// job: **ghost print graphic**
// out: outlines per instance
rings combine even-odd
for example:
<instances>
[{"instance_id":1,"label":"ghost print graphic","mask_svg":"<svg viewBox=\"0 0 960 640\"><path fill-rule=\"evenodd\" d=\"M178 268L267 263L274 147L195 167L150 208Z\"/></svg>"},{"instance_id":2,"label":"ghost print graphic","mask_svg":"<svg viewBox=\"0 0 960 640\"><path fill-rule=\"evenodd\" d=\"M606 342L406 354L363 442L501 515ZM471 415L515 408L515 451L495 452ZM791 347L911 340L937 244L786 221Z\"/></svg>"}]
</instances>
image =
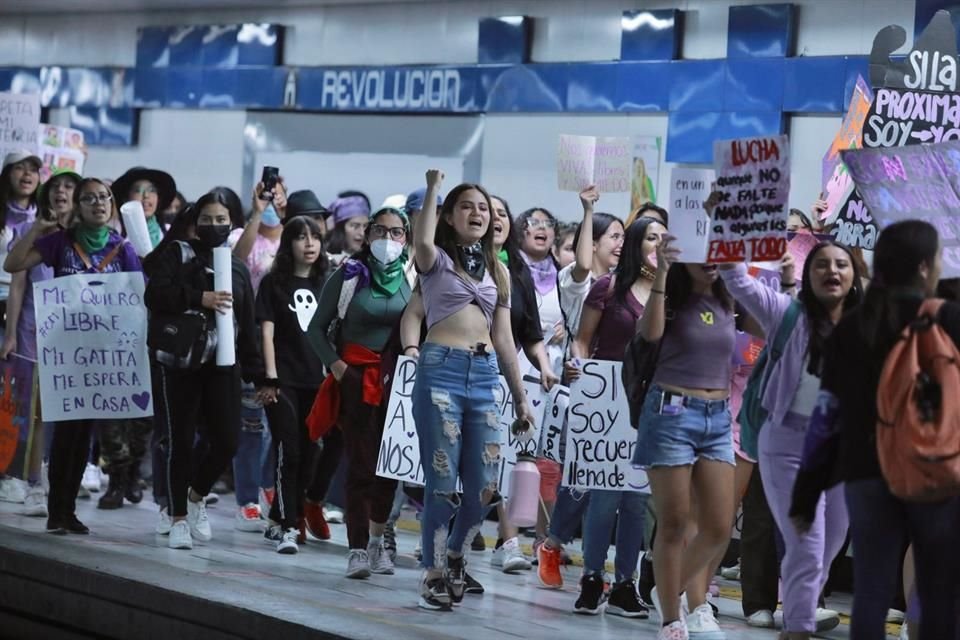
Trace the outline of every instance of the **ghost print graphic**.
<instances>
[{"instance_id":1,"label":"ghost print graphic","mask_svg":"<svg viewBox=\"0 0 960 640\"><path fill-rule=\"evenodd\" d=\"M297 289L292 296L292 302L287 306L290 310L296 313L299 325L302 331L306 332L316 312L318 305L316 298L313 292L307 289Z\"/></svg>"}]
</instances>

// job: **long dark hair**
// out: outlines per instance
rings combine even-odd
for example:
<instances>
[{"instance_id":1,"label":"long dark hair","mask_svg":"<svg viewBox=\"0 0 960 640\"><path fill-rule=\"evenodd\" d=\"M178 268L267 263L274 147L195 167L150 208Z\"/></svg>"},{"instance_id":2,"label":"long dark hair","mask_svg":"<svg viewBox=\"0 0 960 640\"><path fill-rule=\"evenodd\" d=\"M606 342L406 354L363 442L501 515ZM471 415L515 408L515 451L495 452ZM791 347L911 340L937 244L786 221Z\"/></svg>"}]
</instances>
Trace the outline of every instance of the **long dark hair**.
<instances>
[{"instance_id":1,"label":"long dark hair","mask_svg":"<svg viewBox=\"0 0 960 640\"><path fill-rule=\"evenodd\" d=\"M12 163L4 167L0 173L0 232L6 227L7 210L10 201L14 199L13 192L13 185L11 181L11 174L15 165L20 163ZM29 205L37 206L38 202L39 180L38 176L38 186L29 197ZM21 162L30 162L28 159Z\"/></svg>"},{"instance_id":2,"label":"long dark hair","mask_svg":"<svg viewBox=\"0 0 960 640\"><path fill-rule=\"evenodd\" d=\"M925 296L919 282L919 268L923 265L934 266L940 248L938 233L931 224L918 220L907 220L891 224L881 232L875 244L873 266L874 276L858 312L860 332L871 351L878 354L886 354L895 342L900 332L910 319L903 317L895 298L905 295Z\"/></svg>"},{"instance_id":3,"label":"long dark hair","mask_svg":"<svg viewBox=\"0 0 960 640\"><path fill-rule=\"evenodd\" d=\"M614 299L621 304L625 304L627 294L635 282L642 277L641 272L644 265L646 256L642 253L642 245L646 236L649 225L654 223L661 224L656 218L643 216L634 221L626 231L620 259L615 270Z\"/></svg>"},{"instance_id":4,"label":"long dark hair","mask_svg":"<svg viewBox=\"0 0 960 640\"><path fill-rule=\"evenodd\" d=\"M553 224L553 228L556 238L559 231L559 221L550 211L542 207L533 207L525 211L518 216L515 223L510 232L515 235L519 247L522 247L522 240L527 229L529 221L536 212L544 213ZM547 257L551 259L556 267L560 268L552 251L548 249Z\"/></svg>"},{"instance_id":5,"label":"long dark hair","mask_svg":"<svg viewBox=\"0 0 960 640\"><path fill-rule=\"evenodd\" d=\"M595 212L592 216L592 239L595 243L600 240L614 222L618 222L623 226L623 221L611 214L607 213ZM582 224L577 226L573 240L574 252L579 244L579 242L583 228Z\"/></svg>"},{"instance_id":6,"label":"long dark hair","mask_svg":"<svg viewBox=\"0 0 960 640\"><path fill-rule=\"evenodd\" d=\"M667 281L665 289L666 295L667 320L670 320L671 313L678 311L684 307L693 293L694 283L685 263L673 263L668 272ZM727 290L722 279L718 277L711 287L711 293L719 301L726 310L733 312L735 308L733 299Z\"/></svg>"},{"instance_id":7,"label":"long dark hair","mask_svg":"<svg viewBox=\"0 0 960 640\"><path fill-rule=\"evenodd\" d=\"M836 247L844 251L850 260L853 273L853 282L851 288L843 302L843 311L846 312L860 304L863 298L860 269L851 249L844 244L832 241L824 241L817 244L809 253L804 264L802 276L802 286L797 299L802 304L809 328L808 355L809 359L808 372L819 377L822 359L826 346L827 339L833 327L829 315L829 311L814 295L811 279L811 271L817 254L829 247Z\"/></svg>"},{"instance_id":8,"label":"long dark hair","mask_svg":"<svg viewBox=\"0 0 960 640\"><path fill-rule=\"evenodd\" d=\"M156 263L166 250L169 245L176 241L187 241L192 238L191 229L195 229L199 212L195 204L187 203L174 217L169 228L159 243L142 261L144 271L149 278Z\"/></svg>"},{"instance_id":9,"label":"long dark hair","mask_svg":"<svg viewBox=\"0 0 960 640\"><path fill-rule=\"evenodd\" d=\"M307 216L296 216L285 224L281 235L280 242L271 271L274 276L274 283L278 286L285 285L293 278L295 267L292 244L303 233L310 233L318 238L321 246L318 258L311 268L308 278L315 287L321 286L329 270L329 264L323 245L323 238L320 227L316 221Z\"/></svg>"},{"instance_id":10,"label":"long dark hair","mask_svg":"<svg viewBox=\"0 0 960 640\"><path fill-rule=\"evenodd\" d=\"M453 188L447 195L442 204L434 241L437 248L444 250L456 266L463 270L460 255L457 249L457 239L456 232L451 224L447 221L447 217L454 215L455 206L461 195L472 189L481 193L487 203L490 219L486 233L481 239L486 269L493 279L496 285L498 293L498 299L501 304L508 304L510 285L504 268L500 265L494 245L493 207L489 195L483 187L477 184L463 183Z\"/></svg>"},{"instance_id":11,"label":"long dark hair","mask_svg":"<svg viewBox=\"0 0 960 640\"><path fill-rule=\"evenodd\" d=\"M194 220L198 219L200 214L205 207L214 204L219 204L227 209L231 222L231 226L235 229L244 227L243 205L238 195L231 189L227 187L219 186L214 188L200 198L192 207L195 209Z\"/></svg>"},{"instance_id":12,"label":"long dark hair","mask_svg":"<svg viewBox=\"0 0 960 640\"><path fill-rule=\"evenodd\" d=\"M494 198L502 203L506 212L510 227L509 233L507 235L502 249L506 252L508 260L507 265L511 272L515 269L520 269L526 266L520 254L520 247L517 239L513 232L516 222L511 212L509 204L506 199L496 195L490 194L491 202ZM495 216L491 216L491 226L494 222Z\"/></svg>"}]
</instances>

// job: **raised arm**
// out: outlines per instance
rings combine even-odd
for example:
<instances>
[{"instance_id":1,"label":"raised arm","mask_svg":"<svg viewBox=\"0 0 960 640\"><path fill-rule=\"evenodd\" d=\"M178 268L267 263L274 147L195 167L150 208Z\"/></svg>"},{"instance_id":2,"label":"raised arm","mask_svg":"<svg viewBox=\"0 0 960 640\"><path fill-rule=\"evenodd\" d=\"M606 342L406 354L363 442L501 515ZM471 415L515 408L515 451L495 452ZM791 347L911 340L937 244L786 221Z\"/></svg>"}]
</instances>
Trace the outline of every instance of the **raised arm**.
<instances>
[{"instance_id":1,"label":"raised arm","mask_svg":"<svg viewBox=\"0 0 960 640\"><path fill-rule=\"evenodd\" d=\"M593 219L594 205L599 199L599 193L595 186L591 185L580 193L580 198L584 213L581 225L578 243L575 249L576 253L575 263L571 274L575 282L582 282L588 278L593 266Z\"/></svg>"},{"instance_id":2,"label":"raised arm","mask_svg":"<svg viewBox=\"0 0 960 640\"><path fill-rule=\"evenodd\" d=\"M56 220L48 220L39 216L25 235L11 247L3 265L3 269L11 274L28 270L42 263L44 257L35 246L37 239L45 235L52 227L56 226Z\"/></svg>"},{"instance_id":3,"label":"raised arm","mask_svg":"<svg viewBox=\"0 0 960 640\"><path fill-rule=\"evenodd\" d=\"M653 342L660 340L663 335L666 319L666 308L665 293L668 275L671 265L679 256L679 250L671 244L675 237L665 233L657 244L657 269L649 298L643 313L637 323L637 330L646 341Z\"/></svg>"},{"instance_id":4,"label":"raised arm","mask_svg":"<svg viewBox=\"0 0 960 640\"><path fill-rule=\"evenodd\" d=\"M721 265L719 272L728 290L735 300L742 305L749 315L759 323L765 333L769 336L779 325L785 312L792 300L790 296L782 293L776 292L749 275L747 267L744 263Z\"/></svg>"},{"instance_id":5,"label":"raised arm","mask_svg":"<svg viewBox=\"0 0 960 640\"><path fill-rule=\"evenodd\" d=\"M428 272L433 266L436 259L436 247L434 242L438 221L437 201L444 177L442 170L431 169L427 171L426 176L427 186L423 208L415 228L414 244L415 248L415 259L417 267L420 272Z\"/></svg>"}]
</instances>

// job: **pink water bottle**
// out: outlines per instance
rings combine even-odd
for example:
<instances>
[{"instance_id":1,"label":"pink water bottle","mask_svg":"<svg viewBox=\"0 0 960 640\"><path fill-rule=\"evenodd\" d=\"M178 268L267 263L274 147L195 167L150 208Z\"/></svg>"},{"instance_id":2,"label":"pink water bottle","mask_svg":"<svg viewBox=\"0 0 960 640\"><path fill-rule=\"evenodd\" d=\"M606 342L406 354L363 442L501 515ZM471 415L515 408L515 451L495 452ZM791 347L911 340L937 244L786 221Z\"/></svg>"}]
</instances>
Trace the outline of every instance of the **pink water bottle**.
<instances>
[{"instance_id":1,"label":"pink water bottle","mask_svg":"<svg viewBox=\"0 0 960 640\"><path fill-rule=\"evenodd\" d=\"M510 495L507 507L507 516L512 524L519 527L531 527L536 525L540 501L540 474L533 456L520 454L511 472Z\"/></svg>"}]
</instances>

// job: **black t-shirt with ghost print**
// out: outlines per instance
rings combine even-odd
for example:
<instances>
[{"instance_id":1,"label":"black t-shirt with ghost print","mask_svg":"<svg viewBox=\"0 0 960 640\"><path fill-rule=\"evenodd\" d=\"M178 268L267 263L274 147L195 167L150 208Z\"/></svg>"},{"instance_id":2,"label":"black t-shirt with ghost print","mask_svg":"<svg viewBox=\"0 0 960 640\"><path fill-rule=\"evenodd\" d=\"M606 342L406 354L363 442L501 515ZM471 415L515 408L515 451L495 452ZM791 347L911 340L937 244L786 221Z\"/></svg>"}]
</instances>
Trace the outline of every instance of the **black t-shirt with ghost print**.
<instances>
[{"instance_id":1,"label":"black t-shirt with ghost print","mask_svg":"<svg viewBox=\"0 0 960 640\"><path fill-rule=\"evenodd\" d=\"M294 277L281 284L277 282L274 272L265 276L260 285L256 303L256 318L259 323L266 321L274 323L274 345L278 376L282 386L298 388L318 388L323 380L324 374L322 362L315 354L307 338L306 332L315 313L322 284L314 285L309 279Z\"/></svg>"}]
</instances>

